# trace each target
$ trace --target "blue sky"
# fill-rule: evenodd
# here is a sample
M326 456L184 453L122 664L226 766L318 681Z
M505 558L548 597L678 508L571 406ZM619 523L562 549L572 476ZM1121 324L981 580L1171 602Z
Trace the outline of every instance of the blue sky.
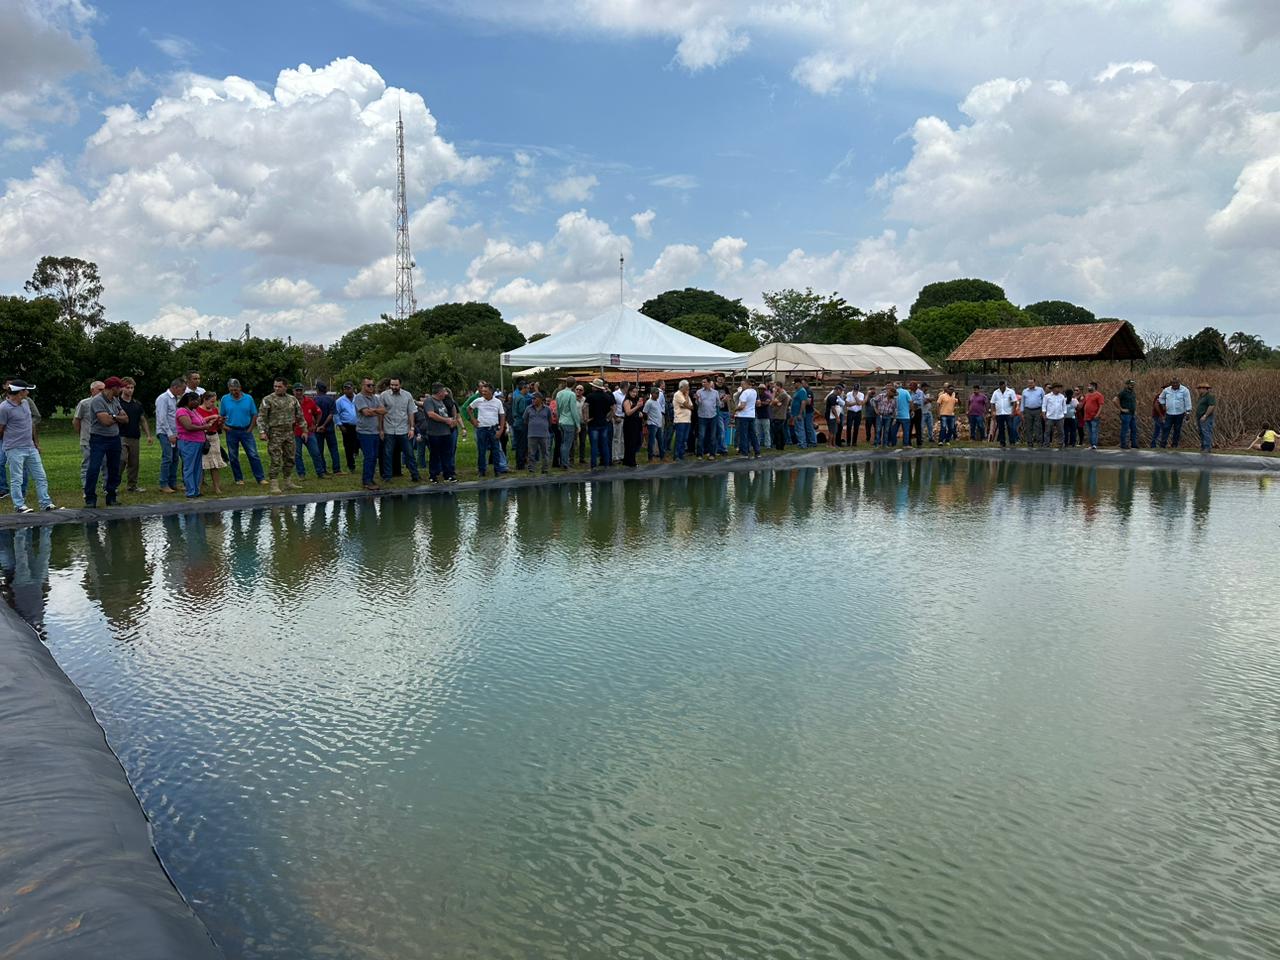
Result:
M976 274L1003 283L1016 303L1063 297L1151 329L1184 332L1211 323L1280 340L1280 109L1276 5L1256 0L1159 0L1119 5L1102 0L798 2L773 8L728 0L547 0L543 3L382 0L304 4L90 4L80 0L0 0L0 97L0 290L16 293L42 253L84 255L102 263L109 316L173 336L241 329L327 341L391 308L393 110L405 110L420 303L487 298L529 333L571 325L617 298L617 254L628 255L627 299L635 303L670 286L706 285L756 305L762 290L808 285L867 307L908 306L922 282Z

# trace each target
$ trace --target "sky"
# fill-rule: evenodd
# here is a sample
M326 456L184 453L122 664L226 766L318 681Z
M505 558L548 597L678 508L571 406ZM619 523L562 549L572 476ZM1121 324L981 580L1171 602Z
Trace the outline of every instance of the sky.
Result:
M762 291L807 286L870 310L896 305L903 316L923 283L973 275L1001 283L1016 304L1063 298L1152 331L1183 334L1210 324L1280 340L1280 3L1270 0L341 0L193 3L0 0L0 293L18 293L43 254L85 257L101 265L108 317L166 337L252 333L326 343L394 308L395 118L403 114L417 303L487 299L527 334L559 330L623 300L633 306L671 287L704 286L758 307Z

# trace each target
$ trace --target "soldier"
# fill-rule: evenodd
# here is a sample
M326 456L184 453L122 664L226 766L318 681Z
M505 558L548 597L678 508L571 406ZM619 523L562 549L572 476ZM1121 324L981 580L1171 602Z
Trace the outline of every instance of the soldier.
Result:
M272 393L262 401L259 408L258 421L261 428L261 438L267 445L269 460L270 493L281 493L280 479L284 480L290 489L303 489L291 476L295 452L294 427L301 427L304 442L308 431L298 400L287 392L287 382L282 378L275 378Z

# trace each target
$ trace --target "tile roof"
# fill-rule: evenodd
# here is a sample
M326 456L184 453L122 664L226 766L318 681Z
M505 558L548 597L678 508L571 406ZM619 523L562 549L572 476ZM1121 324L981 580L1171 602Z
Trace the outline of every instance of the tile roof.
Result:
M949 361L1064 359L1070 358L1139 359L1144 355L1140 342L1123 320L1102 323L1004 328L984 328L976 330L947 357Z

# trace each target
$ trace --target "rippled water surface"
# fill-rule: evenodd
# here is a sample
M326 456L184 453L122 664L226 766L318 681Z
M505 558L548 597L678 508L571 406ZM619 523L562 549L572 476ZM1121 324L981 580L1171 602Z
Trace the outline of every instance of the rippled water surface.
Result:
M152 819L162 858L231 958L1160 958L1280 956L1280 490L1256 478L939 461L881 462L853 467L435 497L2 533L8 598L35 623L95 709Z

